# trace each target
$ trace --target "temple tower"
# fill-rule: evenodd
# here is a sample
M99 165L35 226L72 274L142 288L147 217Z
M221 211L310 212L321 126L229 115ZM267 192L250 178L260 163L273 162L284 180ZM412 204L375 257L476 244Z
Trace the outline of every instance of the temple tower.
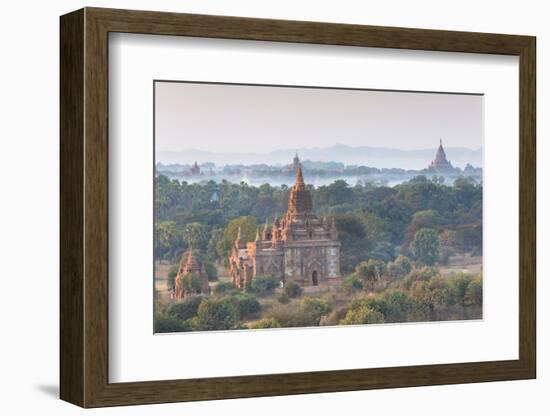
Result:
M186 255L182 256L183 257L179 267L178 273L175 280L174 297L177 300L185 298L187 296L194 294L209 294L209 289L208 276L204 270L201 263L193 253L192 246L188 251ZM194 276L200 279L200 289L190 292L184 283L184 279L188 276Z
M312 200L311 195L305 184L303 177L302 166L299 162L295 183L292 187L290 193L288 203L288 214L293 217L311 213L312 211Z
M441 172L442 171L446 171L455 170L451 163L447 159L446 154L443 148L442 143L442 139L440 139L440 144L437 150L434 160L430 163L429 169Z

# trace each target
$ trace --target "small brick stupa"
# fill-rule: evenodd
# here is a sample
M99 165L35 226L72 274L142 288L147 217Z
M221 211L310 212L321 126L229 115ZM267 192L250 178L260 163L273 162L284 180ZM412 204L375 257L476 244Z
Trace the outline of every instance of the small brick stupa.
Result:
M175 281L174 299L178 300L193 294L209 294L209 290L208 277L199 260L193 254L193 250L191 247L187 253L183 255ZM191 275L197 277L200 281L200 289L192 290L190 291L188 287L184 284L184 277Z

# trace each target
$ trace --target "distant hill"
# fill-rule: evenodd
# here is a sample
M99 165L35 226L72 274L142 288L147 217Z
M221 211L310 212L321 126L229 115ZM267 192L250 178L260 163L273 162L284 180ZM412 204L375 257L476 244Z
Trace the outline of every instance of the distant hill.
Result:
M229 164L290 164L296 150L301 160L342 162L347 165L360 165L381 168L421 169L427 167L436 154L436 147L430 149L408 150L364 146L356 147L339 144L324 148L318 147L295 149L282 149L267 153L227 152L214 152L192 149L177 152L171 151L157 151L156 161L165 164L190 164L196 161L200 164L207 162L212 162L219 166ZM476 167L482 167L482 153L481 148L475 150L458 147L450 147L445 149L448 158L454 166L463 168L468 163Z

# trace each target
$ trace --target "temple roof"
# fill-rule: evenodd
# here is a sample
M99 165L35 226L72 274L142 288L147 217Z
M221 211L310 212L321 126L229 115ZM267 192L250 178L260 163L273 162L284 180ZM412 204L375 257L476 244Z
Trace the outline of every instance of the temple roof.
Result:
M440 144L437 150L436 155L430 166L431 168L438 169L452 169L452 165L451 165L450 161L447 160L446 154L443 148L442 144L442 140L440 138Z
M447 158L444 150L442 145L442 141L440 138L440 144L437 151L435 159L436 164L437 162L441 163L441 162L445 163L447 162Z
M298 167L295 183L292 187L290 192L288 204L288 212L291 214L297 214L308 213L312 211L312 200L311 195L309 191L306 187L303 176L302 167L301 162Z
M184 267L187 272L196 271L200 271L201 269L201 265L194 255L193 254L193 250L191 246L188 251L187 256L185 261L185 265Z

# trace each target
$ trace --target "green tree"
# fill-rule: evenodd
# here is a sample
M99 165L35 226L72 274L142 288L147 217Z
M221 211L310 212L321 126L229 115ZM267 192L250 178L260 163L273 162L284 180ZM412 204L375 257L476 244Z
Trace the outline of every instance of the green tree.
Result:
M194 322L196 329L205 331L214 330L226 330L231 329L237 324L237 312L231 301L227 299L211 299L205 299L199 306L197 316Z
M342 273L347 273L352 272L354 268L359 262L367 260L367 253L372 249L374 245L369 239L365 231L364 225L359 216L353 213L348 213L344 214L336 214L334 217L338 233L338 237L341 243L340 258L340 269Z
M195 294L200 294L202 289L201 281L199 277L191 273L189 273L181 277L181 284L183 288L186 295Z
M467 300L468 289L473 279L471 275L461 273L457 273L450 277L450 284L455 301L462 306L466 306Z
M176 248L181 247L182 243L181 234L178 230L175 221L161 221L159 222L155 222L154 230L155 244L155 255L158 260L165 259L173 254Z
M365 212L362 217L362 220L365 232L369 241L386 241L386 235L384 227L384 222L381 217L374 213Z
M345 316L340 322L341 325L354 325L367 324L382 323L384 322L384 318L383 314L370 308L366 306L355 309L350 309Z
M223 244L224 238L225 240L224 234L224 230L221 228L214 228L210 233L210 238L207 245L207 254L210 259L215 260L219 260L217 248L219 244Z
M355 272L356 276L364 281L368 288L373 289L375 285L380 279L386 271L386 265L384 261L372 259L370 259L366 262L362 262L356 267Z
M403 255L399 255L392 263L388 265L388 270L389 274L393 277L402 277L406 275L411 272L412 268L412 262L408 257Z
M292 281L288 281L290 282L285 283L283 291L287 296L291 298L295 298L301 296L303 292L303 290L301 286L296 283Z
M201 296L188 296L182 300L174 303L169 306L166 311L167 316L176 317L182 320L186 320L194 317L197 315L199 306L205 297Z
M208 226L195 222L186 224L183 228L182 236L186 243L188 247L193 247L201 249L205 249L209 238Z
M178 267L174 265L170 267L167 277L167 289L169 290L173 290L175 286L175 279L177 275L178 271Z
M411 293L414 298L428 309L430 316L430 320L436 320L436 309L442 307L451 305L454 301L451 289L447 281L440 276L436 276L428 281L416 281L411 288Z
M431 209L427 210L419 211L413 214L411 221L406 231L406 242L409 243L412 241L416 232L423 228L427 228L436 229L442 225L445 222L437 210Z
M277 301L282 304L286 304L290 302L291 300L289 296L285 291L281 292L279 296L277 297Z
M411 244L411 250L416 260L427 265L433 265L437 259L439 254L439 247L438 234L434 229L423 228L416 232L413 240Z
M345 291L349 293L352 293L363 290L364 286L363 281L356 276L357 275L350 275L345 278L342 283L342 286Z
M316 325L318 325L321 317L330 313L332 309L330 302L326 299L310 297L304 297L300 304L300 310L307 314L311 314Z
M250 292L255 294L259 296L265 296L271 293L273 293L275 289L279 287L280 283L280 279L274 276L270 275L256 275L251 281L247 289Z
M251 216L241 216L230 221L227 226L224 232L224 239L219 242L217 249L218 256L226 260L229 255L237 237L240 228L241 236L241 241L244 243L254 241L256 233L258 229L256 218Z
M248 293L236 293L227 298L233 305L236 312L236 316L238 320L246 319L257 316L261 310L261 306L256 297Z
M483 299L483 293L482 280L481 276L477 276L469 284L465 294L465 303L472 305L481 306Z
M249 326L250 329L257 329L276 328L281 328L281 324L274 318L264 318L258 321L257 321Z
M184 332L192 330L190 326L184 321L177 317L163 314L155 315L154 324L154 333Z
M218 284L213 287L213 293L216 295L223 295L238 292L238 288L235 287L233 283L229 282L219 282Z
M385 293L379 298L375 304L375 309L383 313L386 322L407 322L423 320L425 318L425 314L420 304L411 296L407 293L402 291L390 291Z
M204 261L203 264L204 270L208 277L209 282L210 281L217 281L218 279L218 274L216 266L212 263L208 261Z

